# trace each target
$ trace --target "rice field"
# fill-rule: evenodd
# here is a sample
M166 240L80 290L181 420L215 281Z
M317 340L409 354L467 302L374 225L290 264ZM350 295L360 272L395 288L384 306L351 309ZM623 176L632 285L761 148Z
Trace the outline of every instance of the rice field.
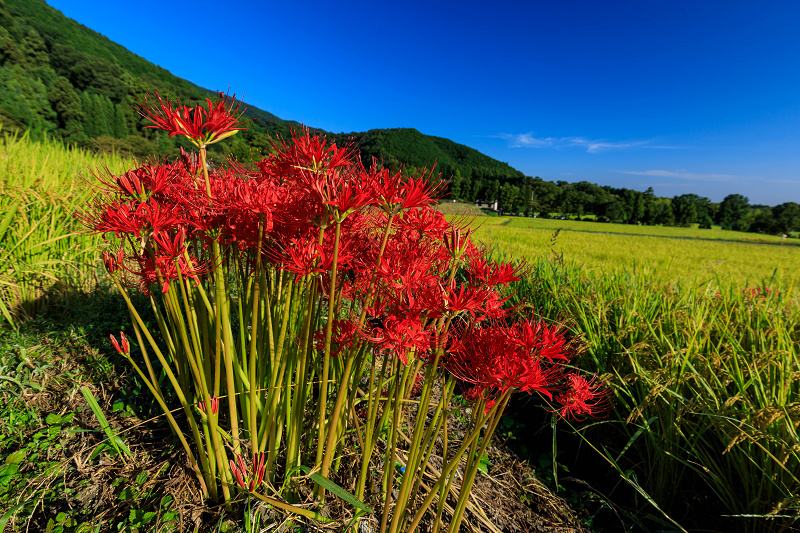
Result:
M800 312L795 289L800 248L778 237L767 243L742 241L752 235L718 231L597 224L607 231L591 231L592 223L533 219L474 218L475 238L494 251L496 256L526 261L530 274L517 285L516 301L544 318L566 322L585 347L579 365L603 376L613 391L615 414L593 426L587 443L646 501L651 515L678 528L757 532L775 531L797 526L800 510ZM724 235L728 240L697 239L688 234L699 232L703 235Z
M98 238L81 232L74 220L73 213L91 199L95 192L88 179L92 173L106 170L118 174L130 167L130 162L113 155L98 155L66 146L56 141L33 142L27 134L6 134L0 143L0 322L14 324L57 300L57 293L68 287L81 288L96 281L96 267L102 258Z
M618 271L634 272L663 281L689 281L714 291L733 285L740 287L770 286L787 289L796 284L800 259L800 240L735 232L686 228L658 227L509 217L493 218L474 218L475 238L500 253L527 260L557 256L565 262L580 267L585 271L613 272ZM745 241L754 238L762 239L767 242Z

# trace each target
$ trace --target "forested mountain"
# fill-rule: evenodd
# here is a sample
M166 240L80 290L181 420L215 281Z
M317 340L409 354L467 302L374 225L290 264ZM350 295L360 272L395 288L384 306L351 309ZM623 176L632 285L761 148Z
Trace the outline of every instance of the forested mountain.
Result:
M159 93L188 105L214 93L174 75L66 16L41 0L0 0L0 120L3 130L29 130L34 138L50 135L85 148L104 151L114 150L140 157L153 155L176 156L183 139L178 136L171 139L163 132L143 128L146 124L131 107L145 94ZM412 128L385 129L335 134L312 128L340 144L357 142L365 165L375 161L392 168L436 167L443 179L451 180L447 197L469 201L497 199L502 210L578 217L589 215L617 222L674 225L698 224L705 228L716 222L724 228L773 233L800 231L800 205L790 202L776 206L750 206L746 197L732 193L719 205L690 193L666 199L655 196L651 188L645 192L601 186L585 181L574 183L547 181L526 176L508 165L448 139L426 135ZM286 136L301 124L283 119L245 103L248 129L222 143L210 146L211 157L233 156L246 162L259 157L274 135Z
M0 0L0 121L5 129L31 130L34 136L49 134L82 146L100 150L117 150L142 157L153 154L175 155L181 141L144 128L145 124L131 106L146 93L158 92L185 103L201 100L213 92L177 77L48 6L44 0ZM340 143L350 140L359 143L363 159L370 163L373 157L388 166L430 167L436 161L438 169L446 179L456 174L475 179L521 179L522 173L475 150L448 140L425 135L413 129L372 130L363 133L333 134L314 129ZM247 125L247 130L220 145L212 145L211 150L222 150L244 160L256 157L269 144L269 136L288 135L291 127L300 127L299 123L287 121L245 103L247 117L255 119Z
M520 181L524 175L507 164L496 160L476 150L443 138L426 135L412 128L397 128L395 129L380 129L337 135L333 136L340 142L351 139L358 143L363 161L370 162L375 158L386 166L406 165L412 168L430 167L436 161L436 170L448 179L458 176L477 181L500 180Z

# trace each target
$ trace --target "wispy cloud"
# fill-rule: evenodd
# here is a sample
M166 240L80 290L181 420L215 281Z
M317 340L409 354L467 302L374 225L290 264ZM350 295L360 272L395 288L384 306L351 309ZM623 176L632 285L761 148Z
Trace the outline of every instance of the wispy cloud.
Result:
M672 146L654 145L651 140L612 141L605 139L591 139L583 137L535 137L533 133L515 134L499 133L496 137L506 140L511 148L563 148L576 147L585 149L589 153L598 153L613 150L621 150L635 148L664 149L674 149L679 148Z
M684 180L703 181L727 181L741 176L726 174L704 173L699 173L689 172L683 169L673 171L665 170L624 171L616 171L624 174L645 176L660 177L675 178Z

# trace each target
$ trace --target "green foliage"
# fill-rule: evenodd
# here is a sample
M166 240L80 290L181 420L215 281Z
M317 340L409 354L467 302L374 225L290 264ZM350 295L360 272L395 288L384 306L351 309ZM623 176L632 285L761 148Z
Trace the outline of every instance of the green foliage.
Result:
M749 202L747 198L739 194L732 194L725 197L721 203L719 209L717 221L723 229L729 230L744 231L749 227L749 222L747 218L749 214Z

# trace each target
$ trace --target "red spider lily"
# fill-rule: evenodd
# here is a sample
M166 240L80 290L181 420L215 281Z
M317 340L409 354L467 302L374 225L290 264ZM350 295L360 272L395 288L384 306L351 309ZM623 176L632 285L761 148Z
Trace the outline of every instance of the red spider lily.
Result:
M510 263L490 263L481 255L476 255L470 259L467 274L472 282L479 282L487 286L505 285L520 280L524 266L520 264L514 265Z
M122 234L131 234L139 237L142 229L144 226L142 220L133 204L114 201L109 205L105 207L98 207L97 212L90 214L80 214L76 215L86 226L94 230L95 233L103 233L114 232L118 238Z
M128 341L124 333L120 331L121 343L121 347L113 335L110 335L110 337L112 344L119 354L129 358L130 354L130 346Z
M116 256L112 255L106 251L103 251L103 257L104 265L107 271L112 275L116 273L120 269L124 268L123 259L124 261L124 252L123 248L120 248L117 253Z
M171 164L145 164L144 166L136 168L118 176L111 176L112 180L108 182L101 179L102 182L111 187L111 191L118 191L141 202L145 202L154 194L166 191L169 187L182 183L185 179L185 171L182 166Z
M309 170L314 171L322 169L333 169L351 166L356 146L352 143L347 144L343 147L338 147L335 143L327 144L325 137L311 136L308 127L303 127L301 133L293 129L291 133L292 140L291 145L281 140L280 144L273 142L273 148L277 154L276 160L297 170Z
M427 206L422 208L406 210L398 221L399 228L402 232L415 231L419 233L419 236L426 234L435 239L440 239L449 224L442 213Z
M322 246L311 237L303 239L292 239L290 243L282 257L282 268L297 275L295 282L299 282L302 278L312 273L326 271L320 265L327 263L327 258Z
M465 390L463 395L466 400L470 402L477 402L482 399L487 401L484 412L487 414L495 404L497 399L491 396L487 396L487 389L479 385L476 385Z
M337 213L339 221L348 214L367 205L373 204L378 201L372 196L372 191L364 187L358 177L353 177L356 179L344 179L338 186L332 195L333 197L325 201L324 203L333 207Z
M451 313L456 313L464 311L468 312L474 320L476 316L475 311L478 310L488 294L488 291L465 285L461 285L457 293L454 286L447 287L444 292L443 296L444 302L444 309Z
M433 178L434 166L429 173L424 168L418 177L407 180L401 188L403 197L402 204L402 209L410 209L429 206L444 192L445 181L439 181L435 183Z
M504 304L508 301L508 297L503 297L493 290L485 291L485 298L481 306L482 316L477 319L478 322L488 319L496 321L507 316L510 312L504 308Z
M99 215L80 215L86 225L94 229L96 233L114 232L118 237L122 234L129 234L141 238L147 238L150 233L164 230L175 226L184 221L171 209L165 208L151 198L147 202L138 204L113 202L109 205Z
M753 288L746 288L742 290L742 292L747 300L752 300L761 299L765 299L772 294L772 290L766 287L755 287ZM780 295L779 291L775 294Z
M430 334L419 319L413 318L405 318L389 317L383 321L383 328L375 328L372 332L378 336L368 339L377 344L377 349L396 353L404 365L408 363L408 355L413 351L420 357L430 349Z
M451 224L443 234L443 239L446 248L454 258L460 258L466 251L468 243L470 242L469 237L471 233L471 229L460 228Z
M534 322L529 320L517 323L509 331L509 342L520 347L527 353L532 353L545 358L551 362L556 361L566 361L571 357L569 342L558 327L549 327L543 322Z
M193 108L181 106L177 100L174 106L168 98L166 103L156 91L157 103L148 95L138 104L137 109L141 116L153 123L149 128L161 129L169 132L169 136L180 135L187 136L196 146L203 146L215 143L233 135L244 128L240 119L244 110L240 110L241 102L236 100L234 96L230 98L218 92L216 101L207 98L207 108L200 105Z
M357 324L350 320L334 320L332 327L332 341L331 357L337 357L341 351L346 349L350 349L359 338L357 335L361 330ZM325 328L315 333L314 339L318 349L323 350L326 336Z
M561 374L560 366L545 366L541 357L510 341L514 328L494 324L475 329L462 338L451 340L450 354L444 366L460 380L483 388L504 391L511 389L529 392L533 389L552 398L550 390L554 388Z
M589 380L578 374L568 374L567 379L569 389L555 398L563 406L557 411L563 418L570 417L577 419L582 415L601 416L609 409L608 390L602 382L596 383L598 377L594 376Z
M176 232L172 239L167 232L163 231L154 232L152 236L157 246L157 251L159 255L163 257L176 258L181 257L186 249L185 244L185 229L182 228Z
M196 258L190 257L189 263L184 256L175 257L167 256L159 256L154 259L149 253L136 258L140 266L139 270L128 270L140 278L140 289L144 294L149 295L149 287L154 284L161 283L161 293L168 292L170 283L179 278L179 271L181 277L197 279L201 275L207 274L208 270L208 265L198 265Z
M248 471L243 458L237 453L234 460L229 461L231 470L235 477L240 487L249 492L253 492L262 483L265 472L265 452L259 452L254 454L252 464L252 469Z
M234 209L259 215L264 215L264 231L269 232L272 228L272 212L279 199L278 192L272 184L249 179L248 181L241 181L234 186L231 191L230 202L230 206Z
M211 414L217 415L218 411L219 403L219 398L212 395L209 402L211 409ZM207 408L207 400L200 400L197 405L200 410L205 414L208 415Z
M377 161L373 157L373 163L369 170L364 172L362 179L363 182L368 183L374 197L381 208L390 213L402 207L402 202L404 198L402 186L404 178L401 170L399 170L393 174L389 169L380 168Z
M362 174L362 180L372 191L373 196L385 211L391 213L401 209L405 210L430 206L440 195L443 189L444 182L434 183L432 169L430 173L423 169L417 177L407 178L403 175L401 170L393 174L387 169L380 169L375 159L373 164L369 171Z

